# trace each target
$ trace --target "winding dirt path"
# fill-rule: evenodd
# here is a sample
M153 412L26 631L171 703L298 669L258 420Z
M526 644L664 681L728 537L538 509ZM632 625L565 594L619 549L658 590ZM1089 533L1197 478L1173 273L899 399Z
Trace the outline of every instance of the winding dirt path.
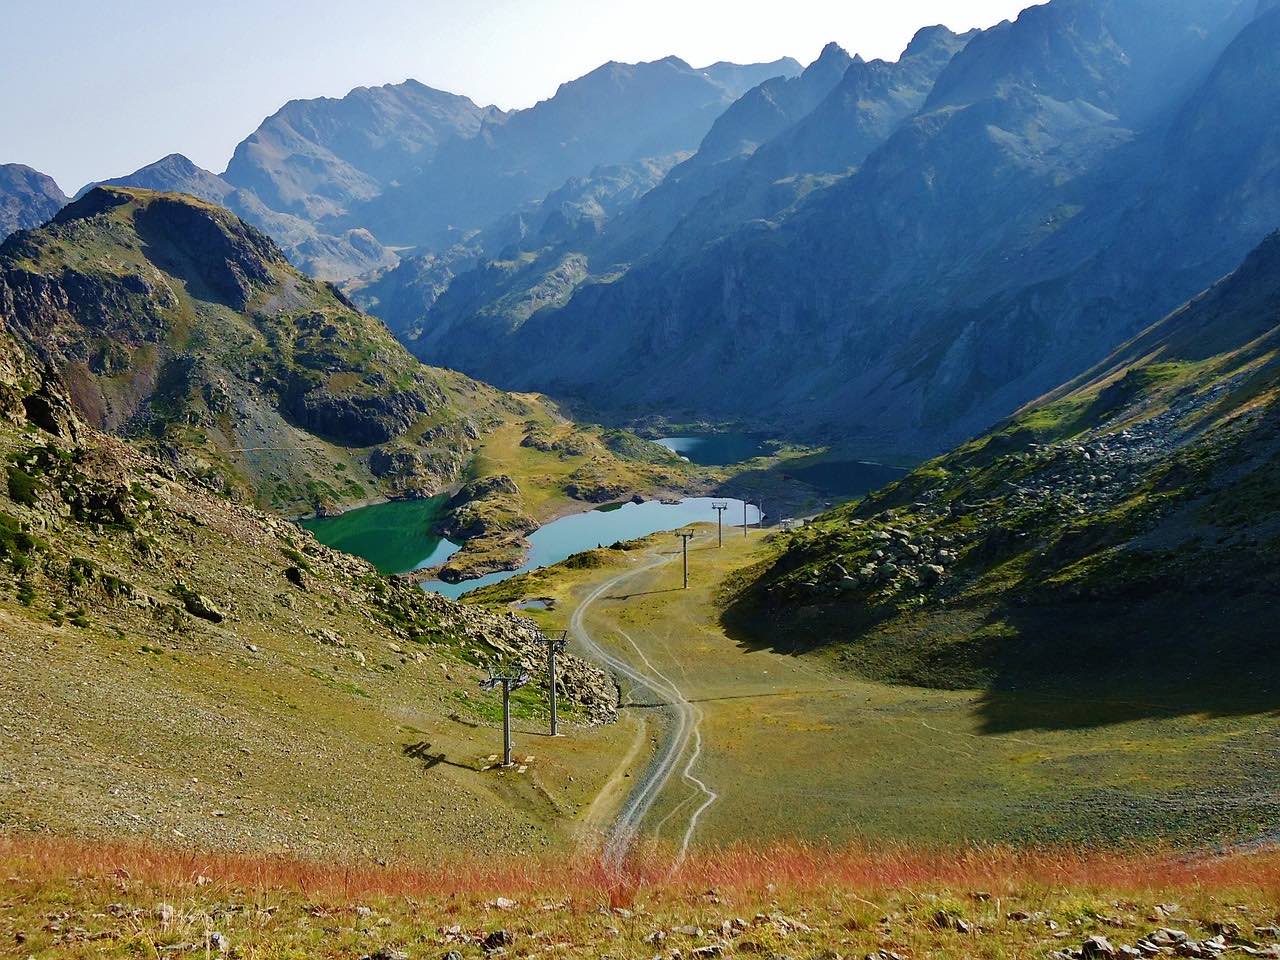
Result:
M684 858L702 813L718 798L718 794L692 772L703 746L699 730L703 712L690 701L672 680L656 668L630 636L619 628L618 632L636 652L644 667L636 666L607 649L591 635L585 624L586 614L599 599L629 580L639 577L671 562L672 556L662 557L601 583L574 609L569 626L571 636L589 656L663 702L662 707L670 716L671 723L649 767L635 784L613 824L606 832L601 860L608 869L619 870L635 840L641 825L679 765L681 758L689 753L681 772L683 778L702 793L702 802L690 815L682 840L678 860Z

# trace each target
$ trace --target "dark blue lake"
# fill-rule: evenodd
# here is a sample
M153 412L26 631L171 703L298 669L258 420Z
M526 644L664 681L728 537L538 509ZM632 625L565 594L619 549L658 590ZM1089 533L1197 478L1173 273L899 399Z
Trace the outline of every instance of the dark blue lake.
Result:
M744 462L759 457L769 455L772 451L760 440L745 434L733 433L720 433L683 436L658 439L657 443L668 448L695 463L710 466L722 466Z

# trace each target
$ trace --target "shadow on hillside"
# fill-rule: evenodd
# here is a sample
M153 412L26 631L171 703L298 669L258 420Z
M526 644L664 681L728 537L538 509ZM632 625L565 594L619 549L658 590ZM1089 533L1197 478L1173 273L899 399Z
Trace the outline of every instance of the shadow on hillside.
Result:
M478 767L467 764L449 760L444 752L432 753L430 742L423 741L415 743L403 744L402 749L402 754L409 758L421 760L424 770L430 770L437 766L442 764L475 772L481 772Z
M753 503L763 500L769 526L788 514L802 515L860 497L903 477L907 470L835 454L816 454L769 464L765 467L747 470L732 477L716 489L715 495L745 499Z
M985 692L979 704L983 732L992 735L1037 731L1082 730L1143 720L1198 716L1213 718L1272 714L1280 718L1280 696L1234 690L1228 687L1200 688L1192 693L1189 688L1139 689L1072 687L1065 685L1057 688L1033 689L1015 691L994 689Z
M681 588L672 587L645 591L640 591L628 594L614 594L606 596L602 599L613 601L624 601L640 597L664 594L676 592L680 592Z
M889 622L843 604L816 606L789 617L771 617L753 600L738 600L724 611L720 623L746 653L765 650L784 655L800 655L835 646L849 671L869 681L929 689L975 689L984 691L977 707L984 733L1005 734L1019 731L1088 729L1149 719L1280 714L1280 637L1275 596L1262 591L1197 597L1163 594L1129 602L1091 603L978 611L950 610Z
M1081 729L1162 717L1280 715L1280 624L1276 597L1265 591L1224 591L1196 597L1169 593L1107 604L1079 604L1068 607L1002 609L998 619L1013 631L992 650L993 674L980 708L985 731L993 733L1038 729Z

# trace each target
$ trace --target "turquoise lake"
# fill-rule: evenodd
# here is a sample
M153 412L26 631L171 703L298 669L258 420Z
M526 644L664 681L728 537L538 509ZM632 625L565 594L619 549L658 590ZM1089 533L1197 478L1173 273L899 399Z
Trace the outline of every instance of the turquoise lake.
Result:
M300 525L313 533L320 542L331 547L366 559L385 575L401 574L441 564L459 549L455 544L428 533L447 507L448 496L441 496L424 500L395 501L351 510L339 516L302 521Z
M531 547L525 564L517 570L500 572L459 584L427 581L423 588L454 598L479 587L498 582L530 570L557 563L576 553L697 523L717 520L711 504L724 501L730 505L725 517L726 531L736 523L740 531L743 518L743 501L724 498L688 498L675 505L654 501L613 505L551 521L528 537ZM337 517L304 521L302 525L324 544L367 559L385 574L399 574L436 566L458 551L458 545L427 533L448 502L444 496L430 500L390 502L353 510ZM759 523L759 509L748 505L747 518L751 525Z
M740 532L743 513L743 501L724 498L687 498L676 504L664 504L655 500L638 504L630 503L573 515L549 523L528 537L531 547L525 564L517 570L495 573L459 584L428 581L423 588L454 598L483 586L503 581L524 572L557 563L576 553L664 531L672 531L693 523L713 522L717 519L712 503L724 502L730 505L725 517L726 535L735 521ZM747 506L748 523L759 523L759 512L754 506Z

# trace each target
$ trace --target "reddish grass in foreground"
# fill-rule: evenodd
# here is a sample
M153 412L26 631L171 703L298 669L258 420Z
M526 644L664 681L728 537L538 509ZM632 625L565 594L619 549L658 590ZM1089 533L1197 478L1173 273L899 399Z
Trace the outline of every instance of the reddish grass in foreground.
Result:
M368 896L466 897L499 894L577 892L624 905L642 889L676 894L714 889L753 893L768 888L799 891L835 886L847 891L932 888L981 889L997 893L1030 887L1137 892L1154 890L1251 888L1260 892L1280 892L1280 851L1195 858L1165 850L1114 852L1068 849L1021 849L998 846L928 849L900 846L828 848L796 844L776 844L761 848L736 847L697 853L676 869L668 856L655 852L634 857L620 876L605 870L594 856L492 859L462 856L435 863L324 863L282 856L206 852L134 842L103 842L0 833L0 868L8 875L35 882L116 877L176 890L206 876L224 887L295 892L307 896L353 899Z

